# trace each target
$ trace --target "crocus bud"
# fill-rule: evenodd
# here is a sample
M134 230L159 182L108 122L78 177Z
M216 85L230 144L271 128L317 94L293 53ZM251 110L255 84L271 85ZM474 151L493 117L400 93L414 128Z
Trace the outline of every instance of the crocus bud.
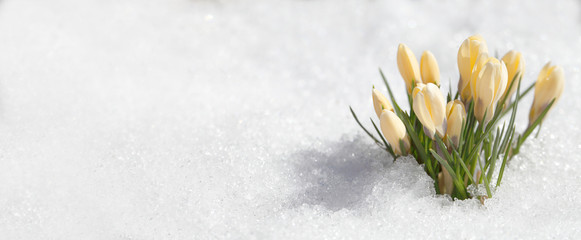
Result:
M424 132L432 139L436 133L442 138L445 136L446 128L446 114L445 110L446 102L439 88L435 84L429 83L427 84L419 84L415 87L412 95L413 97L413 110L416 115L424 127Z
M463 122L466 118L466 114L463 103L459 100L449 101L446 107L447 128L446 131L446 138L452 141L455 146L458 146L461 133L462 129Z
M411 50L404 44L399 44L398 48L397 57L397 62L399 71L406 84L407 89L408 93L411 93L412 84L415 80L415 84L421 83L419 65L418 67L418 62L415 56Z
M383 110L384 109L394 112L393 107L386 97L379 91L378 90L374 88L372 91L372 95L374 108L379 119L381 115Z
M392 148L397 155L406 155L409 153L410 145L410 141L406 131L405 125L403 123L394 112L390 111L384 109L380 117L380 127L383 134L385 138ZM404 145L403 147L405 151L404 153L401 152L400 141L401 139Z
M451 195L453 191L453 180L450 174L446 169L445 167L442 167L442 173L441 171L438 175L438 183L441 195L442 194L449 194Z
M470 83L471 91L474 103L474 115L479 122L486 124L493 117L496 107L497 102L505 91L507 86L508 76L506 66L503 62L498 60L495 58L488 58L484 64L477 64L474 70ZM486 119L484 119L484 115L486 115Z
M511 98L513 93L516 92L521 76L523 76L525 68L525 63L520 52L515 51L511 50L504 55L502 59L506 66L507 67L508 77L507 89L512 83L513 79L515 81L510 90L505 92L500 99L503 99L506 95L507 101Z
M458 66L460 75L460 79L458 85L458 91L460 91L461 98L464 103L468 102L472 98L470 84L472 72L474 68L475 63L478 57L482 53L488 53L488 51L485 40L479 35L473 35L465 40L460 47L457 57Z
M434 56L431 52L427 51L424 51L421 57L420 64L420 66L422 82L427 84L428 83L432 83L438 86L439 88L440 84L440 74L438 65L436 60Z
M529 127L535 121L553 99L557 99L555 101L559 99L563 91L564 85L564 75L562 67L555 65L551 66L549 61L542 69L535 84L535 90L533 104L532 104L529 116Z

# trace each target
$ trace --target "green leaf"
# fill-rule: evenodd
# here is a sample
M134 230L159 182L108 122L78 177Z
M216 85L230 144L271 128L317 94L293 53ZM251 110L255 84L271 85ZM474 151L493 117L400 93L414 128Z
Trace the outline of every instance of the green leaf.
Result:
M454 181L457 181L458 179L455 172L451 167L447 161L442 158L439 154L432 149L429 149L429 150L434 157L440 164L446 168L452 177Z
M509 146L506 147L505 152L498 177L496 187L500 186L506 164L509 158L511 147ZM509 142L512 142L513 139L515 134L515 129L513 128L510 134L510 137Z
M533 82L532 84L528 86L526 90L521 94L518 94L517 92L516 98L517 96L517 100L509 105L510 106L506 108L502 114L503 115L507 114L509 111L517 105L518 105L519 101L531 91L534 87L536 83L537 82ZM519 81L519 85L522 82L522 81ZM521 80L522 80L522 76L521 75Z
M489 185L489 182L486 176L485 175L484 171L484 167L482 163L482 162L478 156L477 155L477 160L480 166L481 170L481 178L479 179L483 179L485 183L485 187L486 189L487 195L489 198L493 196L492 195Z
M488 168L486 177L488 178L488 181L490 181L495 168L496 161L498 157L500 151L499 150L502 134L504 131L506 125L503 124L503 127L501 131L498 127L497 130L497 134L495 135L495 139L490 160L488 162L489 167Z
M453 153L458 160L458 161L465 172L465 174L464 175L468 177L468 178L471 182L473 184L476 186L478 186L473 178L471 171L468 169L464 162L461 158L459 154L456 150L457 149L453 148Z
M385 85L388 91L388 93L392 102L394 105L394 109L396 114L401 118L402 112L401 108L400 108L395 99L391 89L388 83L386 78L381 69L379 69L380 74Z
M383 149L385 150L385 146L383 146L381 142L370 133L360 122L358 118L351 107L350 105L350 110L355 120L358 124L365 132L368 136L372 138L376 143L378 145Z
M446 168L451 176L453 180L453 182L456 187L456 189L459 194L461 199L466 199L467 197L464 184L462 179L458 179L456 172L453 169L448 163L448 162L438 155L439 154L432 149L429 149L432 155L442 166Z
M519 148L526 139L532 132L542 121L556 100L556 98L554 98L547 106L539 116L526 130L520 138L519 136L519 141L517 145L517 148Z
M405 153L408 151L406 151L404 142L401 138L399 141L400 151L403 155Z
M443 152L446 159L453 160L452 156L448 153L447 149L442 140L436 133L435 136L434 135L437 144L441 151Z
M520 72L516 72L510 84L509 85L508 89L505 90L505 93L510 92L513 87L516 87L514 86L513 86L515 82L517 75L518 77ZM497 105L499 106L497 107L504 108L504 104L508 99L509 101L510 96L506 95L501 99L501 104ZM522 75L519 79L519 86L520 84L520 80L522 80Z
M409 121L409 119L406 114L402 115L403 121L402 121L406 127L406 129L410 138L411 138L412 142L415 146L417 151L420 156L420 157L424 162L429 161L429 158L418 136L411 125ZM430 164L426 164L427 167L429 171L430 175L435 176L433 172L432 166Z

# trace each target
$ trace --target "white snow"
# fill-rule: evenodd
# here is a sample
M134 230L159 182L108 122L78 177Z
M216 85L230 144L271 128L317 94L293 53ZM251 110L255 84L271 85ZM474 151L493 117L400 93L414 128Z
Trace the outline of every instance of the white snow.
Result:
M74 1L6 0L0 1L0 239L377 239L440 238L574 239L581 237L581 163L580 94L581 10L579 1L473 1L285 0L281 1L179 0ZM526 83L533 82L543 64L550 60L566 69L566 90L548 118L539 137L530 141L506 170L503 184L483 207L477 200L455 201L435 195L431 180L412 158L399 159L395 163L368 139L352 119L347 106L351 105L367 125L374 115L371 99L371 84L385 91L376 68L382 67L401 101L405 103L404 86L396 67L396 45L403 41L419 56L423 50L431 50L439 61L444 90L457 82L456 52L462 40L475 32L485 36L490 50L501 56L510 49L521 50L526 61ZM521 131L526 126L531 97L520 108L518 122Z

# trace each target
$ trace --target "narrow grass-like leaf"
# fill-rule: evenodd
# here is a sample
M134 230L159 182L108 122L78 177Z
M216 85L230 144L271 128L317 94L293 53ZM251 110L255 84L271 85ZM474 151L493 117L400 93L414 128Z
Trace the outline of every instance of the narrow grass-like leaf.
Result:
M501 131L498 127L497 130L497 134L496 134L492 153L491 158L488 162L487 173L487 177L489 182L490 181L495 168L496 161L500 152L500 149L499 149L502 136L503 133L506 125L503 124L503 127Z
M454 185L455 185L459 195L461 199L466 199L467 197L464 184L462 179L458 179L456 172L453 169L448 163L447 161L442 158L439 154L432 149L429 150L434 157L442 166L446 168L451 176L453 180Z
M395 113L401 118L402 111L396 101L392 91L388 83L386 78L381 69L379 69L380 74L385 85L388 91L388 93L392 102L394 105L394 110L396 111Z
M504 170L508 160L509 160L510 150L511 152L511 146L507 146L503 159L499 173L496 186L499 187L503 176ZM513 128L510 134L509 142L512 142L513 139L515 134L515 129Z
M483 179L484 181L487 194L487 195L489 198L493 196L492 195L487 177L485 177L484 171L483 169L484 167L479 157L477 156L479 164L481 168L481 175L479 182Z
M539 116L526 130L520 138L519 145L520 146L532 132L536 127L536 126L540 124L556 100L555 97L547 106Z
M502 114L503 115L507 114L513 108L518 104L520 100L529 93L534 87L536 83L537 82L533 82L532 84L528 86L522 94L517 94L517 97L519 100L515 100L515 102L511 103L504 111ZM520 80L519 83L520 85Z
M437 152L432 149L429 149L429 150L434 157L442 166L446 168L452 177L455 182L457 179L456 173L446 160L443 159Z
M541 124L540 122L536 135L535 133L535 138L538 138L539 135L542 127L542 123L543 123L541 120Z
M446 159L451 160L453 159L451 155L449 154L445 145L444 144L443 140L436 134L435 133L435 137L434 135L437 144L441 151L443 152Z
M507 129L507 133L510 134L510 133L515 131L515 122L517 110L518 106L516 104L515 106L512 110L511 117L509 121L509 128ZM509 135L505 135L505 139L501 145L501 149L511 148L512 141L512 137L506 137ZM521 82L519 82L517 89L515 102L516 100L516 102L520 101L520 92Z
M428 161L429 158L422 145L421 141L420 141L418 136L411 125L409 121L409 118L405 114L401 116L405 119L402 119L409 135L416 148L416 149L422 160L424 162ZM434 178L435 176L431 164L426 164L430 174Z
M351 107L350 105L350 110L354 118L360 127L365 131L367 135L373 139L376 143L378 145L383 149L385 150L385 146L383 146L383 144L368 131L361 123Z
M457 150L453 148L453 153L458 160L458 161L465 172L464 176L467 176L471 183L477 186L476 182L475 182L471 173L467 166L466 166L464 162L461 158Z
M505 90L505 93L510 92L513 87L517 87L514 85L517 75L518 77L520 72L516 72L510 84L509 85L508 89ZM503 97L501 100L502 105L497 105L501 108L504 108L504 103L512 96L508 96L508 94L504 96ZM522 80L522 75L519 79L519 86L520 84L520 80Z
M401 138L399 141L400 151L402 154L402 155L406 153L405 144L404 146L404 142Z

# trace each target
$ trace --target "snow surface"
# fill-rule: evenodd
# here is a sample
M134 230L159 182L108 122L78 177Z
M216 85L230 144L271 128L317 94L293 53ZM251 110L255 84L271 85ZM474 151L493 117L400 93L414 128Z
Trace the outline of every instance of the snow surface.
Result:
M581 24L579 1L472 1L286 0L282 1L178 0L90 0L80 1L2 0L0 4L0 239L367 239L446 238L573 239L581 237L581 149L580 108ZM397 43L404 42L418 55L429 48L439 61L444 89L457 82L456 52L463 39L476 32L485 36L491 51L501 56L510 49L522 51L526 61L526 84L531 82L548 59L564 67L567 85L561 100L550 114L538 139L531 140L508 168L502 185L483 207L477 200L455 201L435 194L431 180L411 158L403 158L394 163L359 130L347 109L350 104L363 120L374 116L371 100L371 84L384 90L376 68L383 68L402 102L406 99L396 65ZM519 112L520 131L527 123L530 96Z

